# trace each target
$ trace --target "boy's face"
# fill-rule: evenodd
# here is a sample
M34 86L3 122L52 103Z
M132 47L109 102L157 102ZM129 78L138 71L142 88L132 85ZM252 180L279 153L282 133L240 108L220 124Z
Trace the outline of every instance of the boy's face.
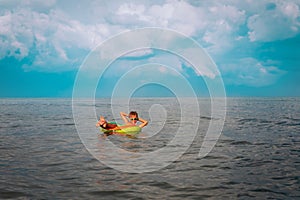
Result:
M135 115L129 115L130 120L133 121L137 121L137 116Z

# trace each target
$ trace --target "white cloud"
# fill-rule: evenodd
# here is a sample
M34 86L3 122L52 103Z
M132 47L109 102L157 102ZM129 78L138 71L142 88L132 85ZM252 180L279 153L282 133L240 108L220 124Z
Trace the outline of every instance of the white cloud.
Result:
M222 72L224 80L228 83L234 85L244 85L253 86L257 87L270 85L277 81L277 79L287 72L279 69L275 66L271 65L275 61L268 61L264 63L259 61L256 59L249 57L247 58L243 58L237 61L233 64L226 64L220 65Z
M153 63L153 67L155 65L159 65L158 70L156 73L159 71L160 72L168 73L171 71L166 69L165 65L166 66L173 69L179 73L183 72L181 59L177 56L167 52L155 53L150 49L149 50L141 51L142 52L140 55L139 51L134 52L125 55L119 59L116 60L111 64L106 72L106 76L109 77L118 77L123 75L135 67L140 66L142 66L146 64ZM147 70L143 70L143 73L156 72L148 66ZM138 59L139 56L148 55L152 54L156 56L152 56L142 59ZM135 73L136 76L140 75ZM146 54L141 54L144 53ZM135 56L137 57L132 57Z
M169 1L164 5L160 7L154 8L153 7L149 9L149 13L156 22L157 25L161 21L162 21L166 27L177 30L189 36L195 34L197 30L202 23L201 20L201 11L187 3L188 2L180 1ZM165 14L160 14L158 18L156 17L155 13L159 13L157 12L163 13Z
M223 52L232 48L235 41L236 36L235 32L239 31L239 26L245 22L246 16L245 11L237 8L233 6L226 5L218 5L210 7L210 11L209 15L211 18L209 24L206 29L205 33L203 37L203 41L212 45L208 49L209 52L214 54L218 53Z
M10 55L18 59L26 58L35 51L37 55L32 55L32 65L25 66L27 70L34 69L55 71L68 69L72 67L78 67L84 56L83 52L88 52L106 39L125 30L147 27L156 27L169 28L193 37L203 44L211 55L221 55L242 44L247 48L251 48L251 41L271 41L280 40L292 37L299 33L300 26L299 1L295 0L281 1L283 0L265 1L248 0L244 1L225 0L221 1L187 1L167 0L145 1L134 0L129 2L119 1L89 1L85 3L74 1L71 5L66 1L39 1L35 0L31 1L2 0L0 11L0 59ZM171 59L167 56L164 61L161 57L156 60L174 66L181 71L181 61ZM258 79L265 69L265 77L271 77L272 68L264 68L263 63L260 71L256 66ZM172 38L165 38L164 42L166 47L172 42ZM144 55L150 52L136 52L134 56ZM244 80L251 80L248 76L244 75ZM113 46L110 51L115 51ZM137 38L136 42L142 39ZM255 78L255 74L250 75ZM118 44L125 45L125 43Z
M54 61L50 66L54 68L59 64L60 66L65 65L67 69L72 62L78 58L76 57L70 57L70 52L74 49L82 49L89 51L102 41L105 36L110 35L109 27L106 24L86 25L76 20L69 19L65 14L65 13L59 10L52 11L48 14L27 10L29 9L19 9L14 12L6 12L4 15L0 16L0 23L1 27L0 34L0 59L8 56L12 56L20 60L28 56L32 48L36 48L37 54L36 54L32 64L32 68L51 69L45 65L49 65L49 60ZM52 70L57 71L57 68ZM29 70L28 66L25 67Z
M138 5L131 3L124 3L126 4L122 4L119 8L116 13L118 15L135 15L139 16L142 15L145 9L146 8L142 5Z
M284 15L285 15L289 18L293 20L295 20L299 15L299 5L295 4L297 3L289 2L282 2L282 3L279 8Z
M158 69L159 72L162 73L166 73L167 72L167 68L164 66L160 66Z
M190 36L196 32L203 22L202 18L204 19L205 16L202 10L196 8L184 1L171 0L165 2L161 4L155 4L145 7L143 2L135 4L133 3L121 3L118 8L116 12L116 16L112 16L113 22L119 24L121 24L132 27L138 27L151 26L174 29Z
M32 45L33 39L31 32L27 24L17 27L13 26L16 21L17 20L21 20L19 19L24 18L24 13L19 13L18 15L14 15L10 12L6 12L5 15L1 16L0 19L0 28L1 26L0 35L1 39L0 54L0 59L7 56L12 56L18 59L21 59L27 56L28 56L29 49Z
M151 63L158 63L162 65L168 66L178 71L178 72L182 72L182 63L181 59L177 56L170 53L163 53L165 54L158 55L147 60Z
M50 8L52 8L55 6L56 2L56 0L49 0L45 1L35 0L25 0L21 1L17 0L2 0L0 1L1 5L1 8L5 9L6 10L12 10L22 8L27 8L36 11L46 11ZM0 11L1 14L1 9Z
M248 26L250 30L248 34L251 41L262 41L267 42L277 40L281 40L289 38L294 36L300 33L300 23L299 19L300 15L299 9L299 5L293 2L279 1L274 9L259 13L252 16L248 19Z
M233 5L224 5L212 2L204 7L200 7L194 6L185 1L170 0L163 3L150 5L146 7L142 5L143 3L132 4L128 3L124 3L120 5L117 11L118 17L113 17L114 21L113 22L117 24L123 24L129 27L135 28L138 27L151 26L167 28L173 29L189 36L193 36L198 37L199 34L204 36L199 40L209 44L208 51L213 54L220 53L230 50L234 45L234 43L239 36L234 33L239 29L239 26L245 23L246 17L245 11L238 8Z
M121 56L124 58L137 58L146 56L150 56L153 55L153 50L151 49L140 49L133 51L128 53L128 54Z

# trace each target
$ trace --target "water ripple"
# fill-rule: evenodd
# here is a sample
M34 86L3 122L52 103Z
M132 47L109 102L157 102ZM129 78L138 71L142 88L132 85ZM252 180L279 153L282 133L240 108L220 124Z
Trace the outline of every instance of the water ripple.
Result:
M150 199L246 199L250 198L259 199L295 199L299 198L300 131L299 98L271 99L262 99L228 98L228 113L223 133L215 147L205 158L199 158L198 153L209 122L213 119L209 116L209 112L203 113L199 117L201 121L197 137L187 152L170 165L156 172L140 174L132 174L119 172L106 166L91 156L81 142L76 130L72 116L72 107L70 99L56 100L34 100L26 99L0 101L1 110L0 117L0 170L1 178L0 195L1 199ZM168 123L161 132L150 138L144 138L133 139L124 137L108 136L110 140L123 149L140 152L151 152L163 147L174 138L176 128L168 126L178 124L179 114L177 109L168 109ZM86 107L95 107L102 113L110 113L110 101L106 99L98 99L94 105L91 101L82 101L79 106ZM168 99L141 99L133 100L132 104L149 107L153 104L160 104L167 107L172 108ZM209 108L207 99L198 99L201 108ZM147 120L147 111L143 115ZM104 140L99 134L99 140Z

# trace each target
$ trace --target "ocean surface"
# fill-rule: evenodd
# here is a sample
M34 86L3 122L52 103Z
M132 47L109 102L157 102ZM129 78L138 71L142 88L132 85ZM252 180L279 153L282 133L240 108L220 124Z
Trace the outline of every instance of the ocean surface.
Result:
M212 151L205 158L199 158L198 154L210 121L215 120L210 115L210 100L205 98L199 98L200 112L192 117L181 118L180 103L174 98L138 98L130 100L129 105L124 102L120 101L120 105L114 104L114 111L120 111L137 110L142 118L149 120L149 124L137 138L132 138L113 135L106 137L95 127L96 120L87 118L85 123L89 124L90 132L83 133L91 136L90 147L81 140L82 136L78 132L73 117L71 99L0 99L0 177L0 199L159 199L300 199L300 98L227 98L227 112L223 130L221 135ZM177 135L188 137L193 130L189 130L189 125L195 120L199 120L199 126L196 131L196 135L189 147L179 158L158 170L141 173L129 173L106 165L97 154L93 155L89 152L105 152L109 155L110 149L103 149L102 144L109 141L125 151L144 153L155 151L164 147ZM95 108L95 116L105 115L108 120L119 120L111 111L112 102L108 99L97 99L96 101L82 100L77 106L82 109L82 115L87 114L89 108ZM158 156L153 162L153 166L165 159ZM178 134L176 131L185 124L186 128ZM189 108L193 114L194 108ZM122 164L115 161L118 166Z

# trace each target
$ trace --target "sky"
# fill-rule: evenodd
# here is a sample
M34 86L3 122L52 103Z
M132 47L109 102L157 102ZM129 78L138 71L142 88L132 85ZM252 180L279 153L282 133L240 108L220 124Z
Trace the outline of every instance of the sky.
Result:
M152 27L173 30L195 40L213 61L220 72L217 76L221 77L224 83L227 96L270 96L274 97L291 96L300 96L300 0L248 0L242 1L234 0L198 1L188 0L184 1L170 0L135 0L129 1L123 0L103 1L89 0L84 1L50 0L46 1L30 0L21 1L13 0L0 0L0 97L72 97L76 75L90 53L107 40L123 32L141 28ZM154 84L142 84L134 91L133 96L190 96L182 86L175 93L167 85L177 82L178 77L187 80L198 96L209 96L204 80L208 78L213 82L216 77L195 70L187 61L169 52L151 48L131 52L116 59L110 66L99 81L95 95L101 97L111 96L115 86L122 83L123 91L138 81L142 82L144 78L158 78L165 81L166 85ZM127 81L121 81L124 74L129 75ZM147 65L147 63L159 63L159 65ZM134 68L141 65L145 67L139 68Z

